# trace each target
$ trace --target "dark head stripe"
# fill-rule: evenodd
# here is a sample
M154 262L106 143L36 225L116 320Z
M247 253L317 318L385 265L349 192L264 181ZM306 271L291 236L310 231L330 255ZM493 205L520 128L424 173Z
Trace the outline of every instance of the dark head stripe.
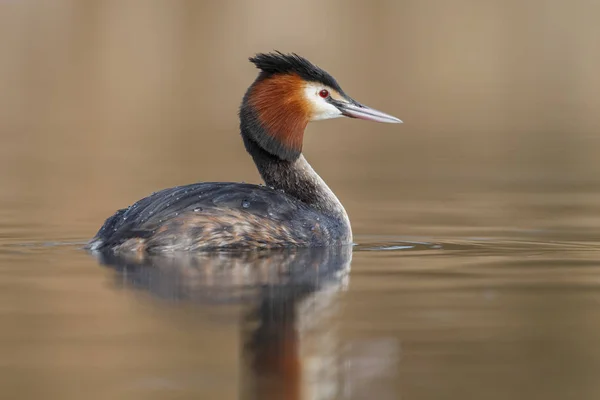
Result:
M298 75L306 81L319 82L332 88L343 94L341 87L333 77L325 71L304 58L294 53L290 54L285 54L278 51L270 53L260 53L249 59L258 68L268 75L279 74L290 74L294 73Z

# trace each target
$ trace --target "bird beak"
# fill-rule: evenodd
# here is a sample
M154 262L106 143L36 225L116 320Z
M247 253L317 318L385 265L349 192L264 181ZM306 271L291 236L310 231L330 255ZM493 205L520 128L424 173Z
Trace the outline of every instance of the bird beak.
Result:
M342 113L343 115L348 117L385 123L402 123L401 120L393 116L363 105L357 102L336 101L335 105Z

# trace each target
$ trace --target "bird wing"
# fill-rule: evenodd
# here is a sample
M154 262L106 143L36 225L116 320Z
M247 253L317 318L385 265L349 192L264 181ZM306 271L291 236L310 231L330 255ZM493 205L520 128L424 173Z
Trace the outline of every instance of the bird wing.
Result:
M117 246L130 239L146 240L146 245L181 247L186 245L186 249L206 247L229 247L244 243L249 246L267 246L269 241L284 243L300 241L299 245L306 244L318 239L320 230L314 228L315 222L322 219L321 214L307 205L281 192L265 186L241 183L206 182L165 189L154 193L140 200L126 209L119 210L105 222L91 242L103 248Z

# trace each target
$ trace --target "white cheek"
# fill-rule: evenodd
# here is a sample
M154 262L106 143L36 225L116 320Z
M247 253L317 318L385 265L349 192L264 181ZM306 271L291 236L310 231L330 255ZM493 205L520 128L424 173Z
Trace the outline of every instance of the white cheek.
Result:
M305 96L309 101L312 105L313 111L313 117L310 119L313 121L337 118L342 116L341 112L334 106L318 95L320 88L312 85L308 85L305 90Z
M321 107L323 108L318 109L313 116L312 120L315 121L335 118L342 117L342 113L335 107L328 103L326 103Z

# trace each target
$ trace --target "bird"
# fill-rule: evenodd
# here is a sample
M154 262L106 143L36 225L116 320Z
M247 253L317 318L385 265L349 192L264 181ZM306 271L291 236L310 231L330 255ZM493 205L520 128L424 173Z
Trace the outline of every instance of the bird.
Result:
M246 150L252 158L264 184L224 182L202 182L160 190L115 213L105 221L94 237L84 246L90 251L137 255L180 252L310 247L352 244L353 236L348 214L334 193L308 163L302 153L304 132L308 122L343 117L387 123L402 123L400 119L364 105L347 95L332 75L298 54L275 51L266 53L259 53L249 59L259 70L258 75L243 97L239 111L240 133Z

